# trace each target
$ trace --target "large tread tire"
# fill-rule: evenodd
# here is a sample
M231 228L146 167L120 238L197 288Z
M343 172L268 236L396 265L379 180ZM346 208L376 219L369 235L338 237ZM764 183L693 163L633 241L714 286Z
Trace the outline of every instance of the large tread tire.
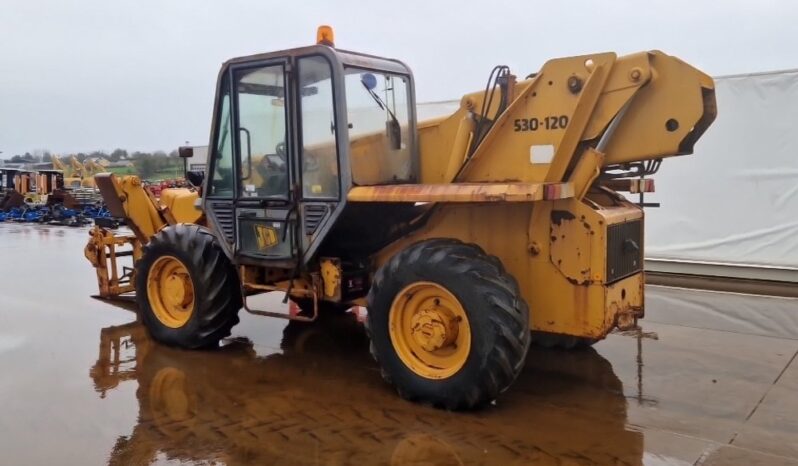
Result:
M177 224L163 229L154 235L143 249L142 258L136 263L136 296L141 319L151 335L155 340L166 345L189 349L207 348L217 346L220 340L230 335L232 327L239 322L238 312L242 306L242 298L236 271L222 250L212 232L202 226L191 224ZM194 294L194 307L191 317L182 327L172 328L165 325L156 317L148 298L147 287L148 275L154 262L164 255L174 256L185 265L193 282Z
M600 340L586 337L582 337L538 331L532 331L532 344L545 348L567 350L583 350L591 347Z
M470 409L480 407L494 400L511 385L523 368L530 343L528 306L521 296L517 283L506 271L498 259L485 253L479 246L452 239L431 239L414 244L394 256L376 273L368 297L368 329L371 353L380 366L383 378L394 386L403 398L451 410ZM392 344L389 327L391 305L398 293L408 285L420 281L433 282L445 288L455 296L464 308L471 330L471 349L462 368L448 378L432 379L418 375L403 363Z

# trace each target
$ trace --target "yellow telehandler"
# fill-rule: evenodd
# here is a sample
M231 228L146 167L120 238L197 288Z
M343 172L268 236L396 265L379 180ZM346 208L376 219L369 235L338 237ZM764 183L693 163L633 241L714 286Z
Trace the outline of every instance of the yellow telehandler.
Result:
M80 171L75 170L72 160L70 160L70 166L68 166L62 161L60 157L56 155L51 155L51 162L54 170L59 170L63 173L64 179L64 186L69 189L77 189L82 187L82 179Z
M401 61L334 48L331 28L320 27L317 45L232 59L223 65L218 78L206 173L189 175L197 187L165 190L158 200L142 188L139 178L100 174L95 179L113 215L123 218L133 233L126 236L97 225L84 252L96 268L102 297L135 291L141 320L157 342L185 348L209 348L231 333L241 308L255 314L311 321L323 312L343 312L354 304L366 306L371 350L385 378L405 398L448 409L467 409L488 403L509 387L522 368L531 341L570 348L594 344L615 328L630 329L644 313L643 209L617 192L643 193L654 189L650 178L665 157L688 154L716 116L713 79L683 62L656 50L624 56L604 53L551 60L538 72L519 81L504 65L495 67L484 90L465 95L456 113L437 119L417 123L413 75ZM247 298L255 293L282 291L303 309L294 316L250 308ZM120 255L132 255L134 267L119 269ZM181 156L191 156L191 148L181 148Z

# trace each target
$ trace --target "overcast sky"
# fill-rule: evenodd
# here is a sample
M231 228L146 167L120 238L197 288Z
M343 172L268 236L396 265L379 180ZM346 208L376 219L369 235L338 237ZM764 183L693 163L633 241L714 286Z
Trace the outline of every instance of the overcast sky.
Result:
M677 56L713 75L798 68L798 2L789 0L541 1L393 0L353 1L179 0L0 0L0 144L1 158L38 149L49 149L58 153L125 148L132 150L170 150L185 142L207 144L215 80L221 63L230 57L312 44L318 24L332 24L339 47L405 60L414 71L419 102L452 99L483 87L493 65L508 64L519 77L534 71L548 58L606 51L626 53L656 48Z

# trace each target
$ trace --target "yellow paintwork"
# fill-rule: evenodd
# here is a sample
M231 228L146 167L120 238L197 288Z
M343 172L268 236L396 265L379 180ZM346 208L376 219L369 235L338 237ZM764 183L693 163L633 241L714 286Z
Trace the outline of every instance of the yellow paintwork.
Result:
M108 298L135 291L133 276L124 277L124 270L118 262L117 253L122 252L117 249L130 244L133 263L136 263L142 256L141 243L135 235L116 235L111 231L95 226L89 233L90 238L84 250L84 254L95 269L98 283L99 295L104 298Z
M198 191L187 188L168 188L161 191L159 200L161 205L168 209L176 223L198 223L203 215L202 211L196 206L196 202L199 197Z
M120 178L112 177L114 181L114 188L118 197L122 202L124 210L124 218L132 220L128 225L137 235L142 242L146 244L152 236L168 224L160 210L158 204L153 202L149 193L144 188L138 176L124 176Z
M107 181L101 180L98 185L103 196L111 211L112 215L122 217L128 220L128 226L134 231L141 242L146 244L153 235L169 224L182 223L200 223L203 214L195 205L198 195L197 191L187 188L171 188L162 190L160 200L154 198L150 192L146 190L138 176L128 176L116 177L115 175L99 174L98 177L107 179ZM114 212L114 204L120 205L120 212Z
M84 174L85 168L78 160L73 154L70 158L70 164L73 171L73 175L79 176L81 179L84 178Z
M195 300L193 284L188 269L179 259L173 256L161 256L152 264L147 277L147 287L148 301L157 319L164 325L171 328L179 328L185 325L190 319L193 313Z
M62 160L56 155L51 155L51 162L54 169L63 171L64 177L64 186L67 188L78 188L82 186L82 181L80 177L74 176L73 169L70 167L64 164Z
M140 258L142 245L148 243L152 236L166 226L178 223L203 223L204 219L201 211L194 206L199 193L187 188L170 188L162 191L160 200L155 199L144 187L137 176L129 176L117 177L111 174L98 174L97 185L112 215L126 219L128 227L133 231L134 235L117 234L100 226L95 226L90 232L90 238L83 253L94 267L97 275L100 296L107 298L134 291L135 273L133 269L127 277L119 272L123 269L118 262L119 249L129 244L133 252L133 261L134 265Z
M491 202L527 202L545 200L563 199L573 197L574 191L573 186L569 183L452 183L448 184L431 184L427 185L415 184L353 187L348 193L347 199L352 202L435 202L458 203Z
M580 199L584 198L593 183L600 174L600 167L602 166L605 156L600 152L592 148L588 148L584 153L582 157L575 166L570 178L574 188L576 198Z
M70 163L72 170L72 176L80 180L81 187L86 188L92 188L96 187L94 177L90 176L85 165L80 163L76 157L73 154L70 158Z
M530 329L601 339L612 329L617 318L622 315L641 316L643 311L642 272L609 286L605 285L606 257L606 229L607 225L642 218L642 210L631 203L623 202L616 206L604 205L595 209L580 201L568 199L559 201L527 203L444 204L436 206L436 211L426 225L383 250L375 260L380 266L397 252L418 241L434 238L455 238L480 245L486 252L499 258L506 269L518 282L522 296L530 306ZM551 214L552 209L573 213L574 220L563 220L555 232L560 236L553 240ZM618 290L618 296L607 297L610 288ZM594 201L603 202L599 195ZM622 289L624 298L620 299Z
M54 169L63 171L65 177L70 176L71 174L70 170L61 160L58 156L53 154L51 157L51 162Z
M340 260L336 258L322 258L320 261L320 269L323 286L323 295L326 300L333 301L340 301L342 290L341 288L342 272Z
M421 184L458 183L442 189L438 196L426 196L425 202L439 202L423 227L384 249L376 258L378 266L412 243L429 238L456 238L477 244L500 259L519 284L522 296L531 307L531 329L600 339L616 326L630 326L643 312L643 273L639 273L607 285L607 230L610 225L643 218L643 210L610 192L597 191L595 184L602 167L613 164L667 157L692 152L692 144L715 118L713 79L675 58L656 51L620 57L607 53L551 60L533 78L509 86L510 103L460 169L460 151L474 135L467 130L469 115L482 109L483 91L463 96L460 109L450 116L419 124ZM448 189L462 183L565 183L572 187L572 198L559 200L529 199L537 202L446 204ZM499 105L496 97L487 117L494 118ZM367 193L356 192L357 200L368 201ZM678 120L678 125L667 125L668 120ZM546 119L557 119L556 127Z
M714 84L710 77L679 60L656 51L617 57L614 52L557 59L547 62L535 77L518 83L514 88L515 99L498 119L460 174L458 181L523 181L536 182L561 180L567 166L579 156L578 142L597 139L624 106L628 103L626 113L606 147L604 165L672 156L685 153L680 144L694 126L703 131L715 117ZM464 135L458 131L463 121L472 110L480 111L483 98L483 91L463 96L460 109L450 116L419 124L421 183L448 183L451 148L462 143ZM556 151L551 164L530 163L530 147L534 145L553 145ZM515 119L537 118L540 126L536 131L515 131ZM543 129L543 118L563 116L569 117L565 128ZM576 94L568 89L568 79L574 76L582 82L582 89ZM665 123L670 117L679 120L678 130L671 132L666 130Z
M467 315L459 300L448 290L436 283L420 281L412 283L399 292L393 302L389 314L389 328L390 338L397 355L408 368L420 376L430 379L441 379L450 377L459 371L467 360L471 347L471 331Z

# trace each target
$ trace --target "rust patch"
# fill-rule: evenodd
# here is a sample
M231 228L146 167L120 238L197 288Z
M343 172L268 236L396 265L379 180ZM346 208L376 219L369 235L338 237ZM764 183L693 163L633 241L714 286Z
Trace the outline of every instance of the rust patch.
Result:
M565 278L566 278L568 282L575 286L585 287L589 285L589 280L583 280L581 281L571 277L566 276Z
M571 183L486 183L415 184L390 185L382 186L360 186L351 189L347 195L347 199L352 202L439 202L462 203L485 202L527 202L545 200L565 199L574 196Z

